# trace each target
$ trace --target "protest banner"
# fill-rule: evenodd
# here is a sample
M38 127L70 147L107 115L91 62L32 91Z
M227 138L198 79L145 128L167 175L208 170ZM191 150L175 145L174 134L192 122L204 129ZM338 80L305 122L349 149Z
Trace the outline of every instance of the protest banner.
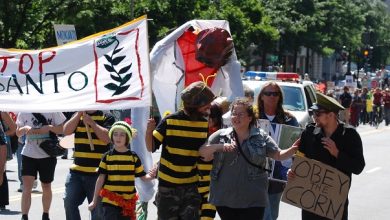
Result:
M327 218L338 220L342 218L344 207L347 197L350 185L350 179L347 175L332 167L315 160L310 159L303 157L296 156L294 159L291 170L296 174L295 178L287 183L283 193L282 201L295 206L306 210Z
M149 57L147 22L146 15L119 27L92 35L88 37L57 47L35 50L0 49L0 111L30 112L61 112L70 111L124 109L135 107L141 107L150 106L151 100Z

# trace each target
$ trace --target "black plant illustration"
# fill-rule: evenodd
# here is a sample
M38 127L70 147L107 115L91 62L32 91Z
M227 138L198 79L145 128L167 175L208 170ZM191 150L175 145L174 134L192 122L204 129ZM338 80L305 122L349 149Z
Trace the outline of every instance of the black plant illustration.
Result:
M119 95L126 91L131 85L124 85L132 78L132 72L126 73L131 69L132 63L129 65L124 67L117 71L115 67L124 60L126 56L114 56L118 53L124 48L118 48L119 42L115 36L108 36L99 40L96 44L98 48L106 48L116 42L116 45L111 55L111 56L106 54L104 55L109 64L104 64L105 69L110 73L110 77L118 83L109 83L104 86L107 89L115 91L111 96Z

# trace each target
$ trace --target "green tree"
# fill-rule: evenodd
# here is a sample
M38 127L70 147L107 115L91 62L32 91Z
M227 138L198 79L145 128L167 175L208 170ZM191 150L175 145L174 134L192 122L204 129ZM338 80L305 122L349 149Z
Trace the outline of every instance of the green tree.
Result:
M358 6L353 4L353 0L303 0L299 1L291 0L264 0L265 7L267 8L267 13L271 16L273 25L283 31L283 41L284 49L288 51L292 51L296 58L297 52L301 46L312 49L316 52L324 55L328 55L348 44L352 48L357 48L361 43L360 38L363 31L364 18Z
M53 38L48 38L48 34L52 31L53 26L52 22L56 20L57 14L67 6L68 1L64 0L40 1L31 1L27 0L21 1L16 1L0 0L0 47L7 48L39 48L46 42L53 42Z

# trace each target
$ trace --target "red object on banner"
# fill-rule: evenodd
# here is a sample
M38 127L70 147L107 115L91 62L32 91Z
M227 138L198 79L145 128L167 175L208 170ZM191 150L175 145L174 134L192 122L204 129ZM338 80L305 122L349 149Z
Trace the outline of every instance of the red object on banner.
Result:
M196 58L198 61L203 63L210 67L218 69L223 66L228 62L231 55L233 51L233 41L230 34L227 30L220 28L210 28L202 30L200 33L199 31L196 41Z
M210 87L214 81L215 75L213 75L217 73L217 69L211 68L200 62L195 59L196 41L197 35L191 31L189 29L183 33L183 35L178 38L177 42L182 52L184 62L185 70L185 87L194 82L198 81L202 81L206 83Z

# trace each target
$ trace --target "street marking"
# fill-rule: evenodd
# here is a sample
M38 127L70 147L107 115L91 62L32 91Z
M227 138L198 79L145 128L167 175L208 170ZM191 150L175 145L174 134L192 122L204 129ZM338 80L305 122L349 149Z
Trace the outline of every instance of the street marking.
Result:
M364 173L372 173L378 171L382 169L381 167L376 167L374 168L369 170Z

